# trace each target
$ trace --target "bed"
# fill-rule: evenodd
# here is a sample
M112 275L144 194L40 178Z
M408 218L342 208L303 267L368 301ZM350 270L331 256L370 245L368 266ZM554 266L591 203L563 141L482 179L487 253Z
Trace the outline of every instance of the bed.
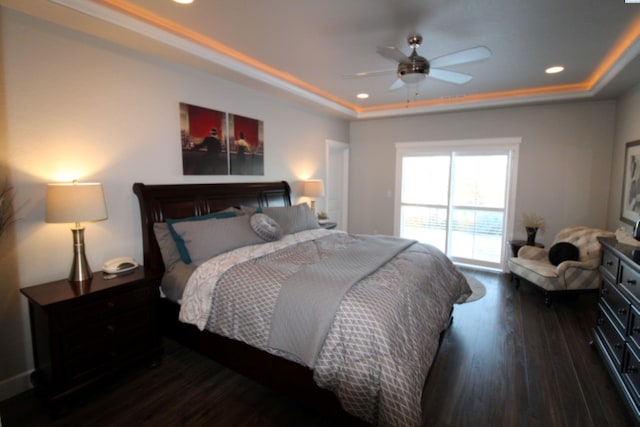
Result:
M166 298L160 300L160 327L164 335L246 376L289 395L307 405L345 420L351 425L419 425L421 421L420 398L422 387L438 348L440 336L450 322L453 305L464 301L471 293L464 277L437 248L383 236L358 236L319 227L306 205L292 205L290 185L283 182L149 185L134 183L133 190L139 200L142 228L144 266L147 273L156 276ZM177 261L168 259L167 248L177 243Z

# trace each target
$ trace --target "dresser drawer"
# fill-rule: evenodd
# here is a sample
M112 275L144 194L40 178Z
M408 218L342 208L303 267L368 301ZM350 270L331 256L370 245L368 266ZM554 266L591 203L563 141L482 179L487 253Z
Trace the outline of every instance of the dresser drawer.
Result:
M625 366L622 375L624 381L627 385L636 404L640 404L640 358L635 350L628 345L625 350Z
M619 281L622 287L634 298L638 301L640 301L640 273L631 268L627 263L621 262L619 275L620 279Z
M597 328L600 333L605 339L605 345L608 352L616 362L616 366L618 370L622 367L623 356L624 352L625 342L624 338L615 324L613 319L610 316L608 309L605 307L600 306L597 323Z
M615 282L617 277L619 262L619 258L609 251L604 250L602 254L602 259L601 266L600 270L602 274L607 276L613 282Z
M630 302L620 291L617 285L613 285L607 280L603 280L602 287L600 291L601 296L600 303L605 305L609 310L619 329L622 334L626 333L630 312Z
M636 347L640 349L640 310L637 306L632 306L630 316L629 327L627 333L627 340L633 343Z

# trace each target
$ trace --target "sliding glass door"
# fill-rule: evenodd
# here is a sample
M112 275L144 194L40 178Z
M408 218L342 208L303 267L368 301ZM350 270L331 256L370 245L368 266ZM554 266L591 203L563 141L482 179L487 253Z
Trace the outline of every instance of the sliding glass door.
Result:
M502 269L507 231L513 149L491 147L472 147L461 149L431 149L403 150L398 155L399 177L399 202L397 208L397 228L399 236L413 239L436 246L444 252L455 262L498 269Z

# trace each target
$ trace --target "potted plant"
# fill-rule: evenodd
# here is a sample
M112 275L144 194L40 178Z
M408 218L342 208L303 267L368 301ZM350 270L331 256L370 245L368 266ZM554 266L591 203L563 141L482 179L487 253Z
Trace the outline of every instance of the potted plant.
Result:
M527 245L534 246L537 232L544 233L545 227L545 223L543 218L536 214L524 213L522 215L522 224L526 230L527 236Z
M317 213L317 216L319 223L324 223L328 221L328 215L326 212L322 211L321 211Z

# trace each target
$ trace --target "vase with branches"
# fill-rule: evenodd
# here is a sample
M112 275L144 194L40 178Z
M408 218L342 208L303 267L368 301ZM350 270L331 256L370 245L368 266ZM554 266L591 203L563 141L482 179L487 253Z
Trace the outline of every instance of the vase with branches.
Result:
M13 188L9 184L8 180L6 178L0 186L0 237L2 237L9 227L14 221L13 198Z
M527 240L526 244L529 245L534 246L537 232L544 233L545 227L545 222L543 218L536 214L527 213L523 213L521 222L525 229L527 234Z

